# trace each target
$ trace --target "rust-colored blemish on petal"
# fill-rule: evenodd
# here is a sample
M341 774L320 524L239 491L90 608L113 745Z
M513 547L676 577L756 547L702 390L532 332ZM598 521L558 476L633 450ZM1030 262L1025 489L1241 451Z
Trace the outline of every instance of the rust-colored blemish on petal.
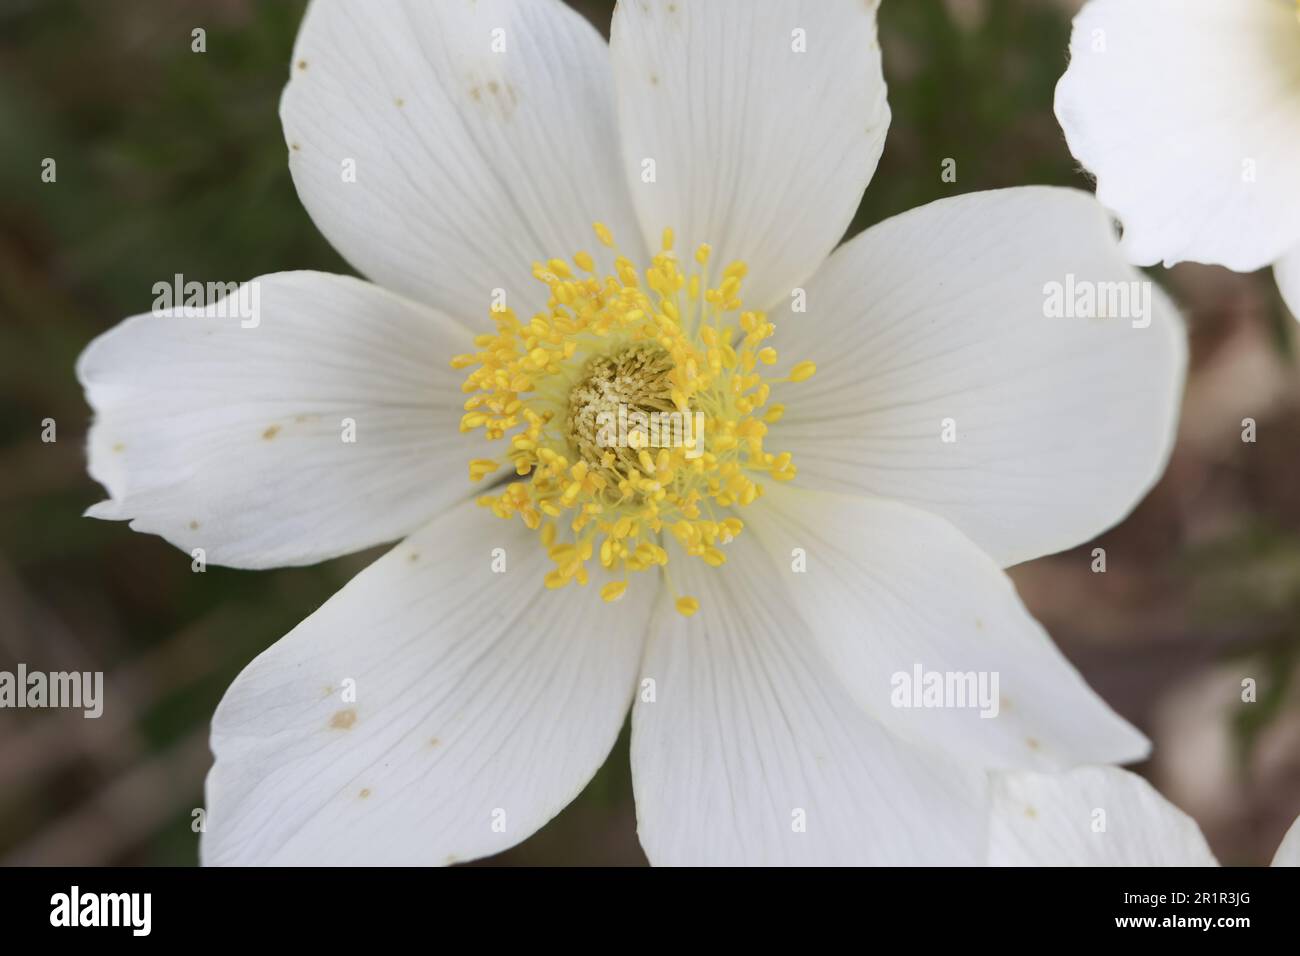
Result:
M356 723L357 715L355 708L346 708L335 713L329 722L329 726L334 729L348 730Z
M510 119L518 103L518 93L513 85L496 80L489 80L484 83L476 83L470 87L469 94L472 101L496 113L501 120L505 121Z

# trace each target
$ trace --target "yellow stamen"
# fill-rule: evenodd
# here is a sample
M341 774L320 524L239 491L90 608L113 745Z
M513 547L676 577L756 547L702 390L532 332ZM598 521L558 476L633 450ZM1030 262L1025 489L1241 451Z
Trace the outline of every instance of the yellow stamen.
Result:
M533 264L533 275L549 289L547 309L522 322L508 309L491 313L497 332L475 338L476 353L452 358L454 368L470 368L462 390L467 396L460 428L509 445L505 455L517 479L477 500L504 520L516 516L538 534L555 567L544 578L548 589L587 584L589 560L618 578L599 588L604 601L618 600L627 590L626 573L665 567L669 559L663 536L670 533L686 553L716 568L726 563L725 545L743 531L743 522L726 512L753 503L763 494L755 476L789 482L797 473L789 453L772 454L763 448L768 424L781 418L782 406L767 406L771 389L758 370L777 363L777 351L766 343L776 330L764 313L744 309L741 289L749 268L742 262L729 263L715 280L709 277L710 246L697 246L689 274L673 253L674 231L665 228L661 250L643 270L619 254L607 226L594 223L595 235L616 254L613 275L599 275L589 252ZM498 460L483 458L469 462L470 479L478 482L500 468ZM804 360L793 367L786 382L800 382L814 374L815 364ZM687 617L699 609L696 598L682 597L675 605Z
M790 382L802 382L812 377L816 371L816 364L811 361L803 361L796 364L791 370L789 377Z

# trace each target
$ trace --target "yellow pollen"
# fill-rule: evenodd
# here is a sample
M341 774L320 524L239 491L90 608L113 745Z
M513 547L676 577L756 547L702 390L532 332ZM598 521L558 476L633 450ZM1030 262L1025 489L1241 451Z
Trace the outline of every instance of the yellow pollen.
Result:
M802 382L812 377L816 371L816 366L814 362L810 361L804 361L795 365L791 370L789 377L790 382Z
M676 610L685 617L690 617L696 613L699 608L699 604L698 600L692 597L680 597L675 603Z
M612 602L616 601L622 597L627 587L627 581L617 581L606 584L601 590L601 595L604 601L608 602Z
M768 424L780 420L782 405L768 405L772 384L758 370L777 363L777 351L766 343L775 330L765 313L744 309L741 291L748 266L734 261L716 274L707 243L696 247L687 273L673 251L674 231L665 228L660 251L643 270L621 255L607 226L595 223L597 240L615 252L613 275L600 276L589 252L533 264L533 276L550 290L547 309L523 323L509 309L492 312L497 332L475 338L476 353L452 357L452 368L468 369L461 431L481 431L487 440L509 444L504 453L469 462L470 480L480 482L507 461L516 479L477 500L504 520L517 516L539 536L555 566L544 578L549 589L588 583L588 562L595 561L617 578L599 589L604 601L616 601L626 593L628 573L666 566L665 535L671 534L686 553L716 567L726 563L724 548L745 526L731 511L755 502L763 493L756 477L788 482L797 473L789 453L770 453L763 447ZM803 381L816 371L813 362L795 364L785 382ZM697 598L677 598L676 609L688 618L699 609Z

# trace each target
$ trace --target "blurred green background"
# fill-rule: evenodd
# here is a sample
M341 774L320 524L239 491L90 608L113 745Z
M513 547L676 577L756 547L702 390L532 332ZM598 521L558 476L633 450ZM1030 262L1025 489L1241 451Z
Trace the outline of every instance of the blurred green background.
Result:
M0 0L0 503L0 669L103 670L111 704L99 721L60 711L0 711L0 863L191 864L197 859L191 819L208 765L207 722L223 690L246 662L322 603L377 552L299 570L191 573L188 556L127 526L79 517L101 494L85 473L83 443L89 412L72 372L77 354L94 335L151 305L153 282L176 273L236 280L288 269L351 270L317 233L295 198L276 110L304 0ZM1108 550L1108 573L1090 573L1090 545L1013 571L1026 602L1101 694L1155 739L1157 757L1140 770L1200 822L1224 863L1267 863L1284 829L1300 810L1300 557L1300 404L1290 319L1269 278L1185 265L1156 276L1185 308L1192 334L1193 365L1178 448L1166 478L1130 519L1098 540ZM851 230L948 194L1032 183L1090 185L1070 157L1052 113L1053 86L1063 69L1074 0L885 0L880 27L893 120L884 155ZM636 839L625 734L610 761L576 802L535 837L489 863L644 864ZM611 2L574 2L605 33ZM1240 420L1249 415L1260 423L1257 444L1240 442ZM1240 702L1242 678L1258 680L1258 702ZM190 30L207 29L207 53L190 52ZM39 179L44 157L57 158L57 183ZM942 183L940 164L956 158L958 182ZM57 443L40 440L45 418L57 420Z

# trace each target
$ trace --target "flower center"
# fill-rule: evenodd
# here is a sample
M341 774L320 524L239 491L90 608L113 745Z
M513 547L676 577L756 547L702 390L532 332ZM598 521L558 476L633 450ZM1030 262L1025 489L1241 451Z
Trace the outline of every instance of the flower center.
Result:
M666 229L661 250L641 272L624 256L616 255L614 276L599 276L589 253L534 264L533 275L551 291L547 309L523 323L507 308L493 314L498 331L476 338L476 353L454 357L454 368L469 368L461 431L482 430L488 441L509 438L508 457L519 480L478 500L501 518L518 517L538 533L556 567L544 579L550 589L588 582L587 562L594 559L619 578L600 589L607 602L624 595L629 573L660 568L672 588L663 534L672 533L686 552L716 567L726 562L722 547L742 531L744 522L730 512L759 498L763 488L754 479L792 480L796 472L789 453L771 454L763 446L768 424L781 418L782 406L768 404L772 383L803 381L816 371L812 362L799 362L783 380L765 380L759 369L776 363L776 350L762 344L775 330L764 313L744 309L740 295L747 268L741 261L727 265L712 286L709 246L699 246L687 271L673 252L673 233ZM471 481L480 481L501 467L495 459L474 459L469 466ZM694 597L677 597L677 610L689 616L699 608ZM594 229L602 244L616 248L608 229L598 222Z
M672 357L657 344L632 346L613 355L596 357L589 362L585 376L570 390L566 425L569 447L613 488L641 467L640 452L649 447L664 447L662 438L672 439L672 422L693 422L693 416L677 411L673 403L670 376L673 366ZM659 434L664 423L668 426L668 436ZM679 424L678 435L684 430Z

